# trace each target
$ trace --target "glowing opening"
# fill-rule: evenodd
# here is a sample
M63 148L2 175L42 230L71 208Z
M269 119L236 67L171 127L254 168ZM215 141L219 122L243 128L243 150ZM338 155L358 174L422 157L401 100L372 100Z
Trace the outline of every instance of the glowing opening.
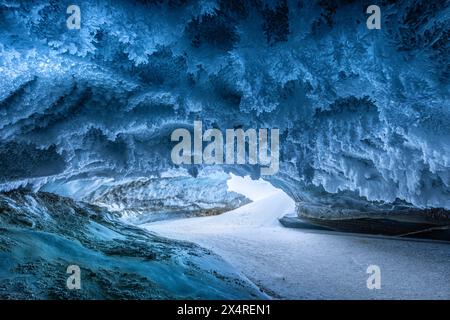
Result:
M249 176L240 177L230 173L231 178L227 182L228 190L236 192L242 194L251 200L256 201L265 198L278 192L283 192L282 190L275 187L271 184L263 179L254 180Z

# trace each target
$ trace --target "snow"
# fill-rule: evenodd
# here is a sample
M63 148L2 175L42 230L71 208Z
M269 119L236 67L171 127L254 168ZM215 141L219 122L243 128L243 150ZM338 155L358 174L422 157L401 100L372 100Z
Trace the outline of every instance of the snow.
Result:
M279 217L294 210L294 203L287 195L280 191L270 196L218 216L155 222L142 226L146 229L166 237L194 242L220 255L238 271L242 273L273 298L300 299L450 299L450 246L445 243L426 241L419 241L350 234L332 233L283 228L278 221ZM378 265L381 269L381 290L368 290L366 283L369 276L366 272L369 265Z

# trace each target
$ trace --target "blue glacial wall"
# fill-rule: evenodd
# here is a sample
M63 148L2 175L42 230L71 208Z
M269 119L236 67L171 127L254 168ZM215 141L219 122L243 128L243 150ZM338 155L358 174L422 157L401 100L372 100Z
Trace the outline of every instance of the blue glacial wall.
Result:
M43 186L41 190L61 195L65 195L74 199L99 206L119 215L125 221L135 224L140 224L158 220L187 217L215 215L235 209L252 201L241 194L228 190L227 182L230 176L222 172L202 172L197 177L193 177L186 172L175 171L176 176L170 176L167 172L164 176L155 178L123 179L118 181L111 178L98 179L98 177L68 181L63 178Z
M7 299L249 299L268 298L250 282L237 273L225 262L210 252L192 244L162 238L131 225L120 222L117 215L95 206L84 203L78 203L71 199L44 192L32 193L21 189L0 194L0 299ZM69 275L66 271L72 265L80 266L81 290L69 290L66 286Z
M19 187L52 188L52 184L89 178L93 181L108 178L118 181L157 175L174 167L170 159L170 134L175 128L192 126L194 120L201 120L206 128L280 128L280 172L268 179L298 201L318 202L336 198L387 203L401 202L420 208L450 208L450 114L449 93L450 65L449 60L450 10L448 1L378 1L382 17L381 30L369 30L366 26L366 1L208 1L75 1L81 10L81 29L68 31L66 25L68 1L12 1L0 0L0 186L3 191ZM218 169L258 177L258 167L243 166L222 166ZM202 166L185 168L195 176Z

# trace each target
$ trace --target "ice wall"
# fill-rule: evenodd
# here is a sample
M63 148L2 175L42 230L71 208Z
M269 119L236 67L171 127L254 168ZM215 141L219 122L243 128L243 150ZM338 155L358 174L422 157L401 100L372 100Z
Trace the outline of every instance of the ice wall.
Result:
M174 128L192 126L194 120L202 120L205 127L230 128L280 128L281 159L280 172L270 180L298 201L318 199L319 195L337 195L389 202L399 199L419 207L442 207L450 209L450 156L449 55L450 11L448 1L378 1L382 15L382 30L367 30L366 2L357 1L101 1L73 1L81 7L81 30L68 30L66 24L68 1L2 1L0 5L0 186L2 190L25 186L41 187L63 179L130 179L159 174L173 167L170 158L170 134ZM224 170L257 177L259 169L249 166L223 166ZM201 168L187 167L194 177Z

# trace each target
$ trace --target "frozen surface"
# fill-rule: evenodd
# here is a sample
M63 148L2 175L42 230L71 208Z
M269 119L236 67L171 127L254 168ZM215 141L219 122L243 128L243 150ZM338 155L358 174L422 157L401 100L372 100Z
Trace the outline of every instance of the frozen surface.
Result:
M277 218L294 210L294 202L283 193L279 193L218 216L186 219L167 222L156 222L145 225L146 229L168 237L192 241L218 254L274 298L303 299L450 299L450 245L446 243L417 241L347 234L307 231L299 229L285 229L279 223ZM369 276L366 272L369 265L378 265L381 269L381 290L369 290L365 284Z
M95 206L76 202L71 199L47 193L32 193L21 191L0 194L0 299L200 299L244 299L267 298L253 284L218 257L194 245L162 238L120 221L117 215ZM81 270L81 290L70 290L65 286L68 275L65 271L69 265L78 265Z
M192 129L194 120L202 120L204 128L280 129L280 171L269 179L273 185L285 191L297 204L284 196L274 195L221 216L152 224L147 227L169 236L188 239L214 250L274 297L303 298L449 298L449 245L368 237L315 233L280 228L276 218L289 210L327 218L388 214L423 211L432 220L437 208L450 209L450 9L448 0L381 1L382 30L366 29L366 1L311 1L277 0L245 1L211 0L175 1L77 0L82 15L81 30L66 29L67 1L0 0L0 190L20 193L1 195L0 228L0 293L42 297L65 296L63 291L48 292L48 284L60 284L59 276L73 253L98 277L93 280L89 297L135 297L134 285L141 290L137 297L261 297L247 281L230 271L230 278L240 280L244 288L216 278L209 268L217 265L219 274L227 268L217 257L194 258L200 248L154 237L135 228L130 231L122 221L92 221L91 211L108 209L128 218L155 210L201 212L229 210L242 204L242 197L226 191L224 176L229 173L259 178L259 167L246 165L207 167L200 165L179 167L172 165L170 133L177 128ZM370 292L365 286L367 265L377 264L383 269L383 290ZM155 252L166 254L168 249L174 249L170 262L143 262L143 255ZM111 270L135 273L120 287L122 277L111 275ZM79 200L96 203L105 208L96 210ZM193 271L191 263L206 263ZM151 280L141 287L141 276ZM54 194L25 192L21 188ZM102 288L119 287L116 293Z
M0 174L0 190L8 190L23 186L35 188L61 186L61 180L87 182L84 188L93 188L106 179L122 182L157 175L173 167L170 158L170 134L175 128L192 126L194 120L202 120L206 128L279 128L281 135L281 171L270 180L298 201L320 201L323 193L390 203L397 199L421 208L439 207L450 208L449 18L449 1L381 1L382 30L366 29L365 3L361 1L213 1L114 1L77 1L82 11L82 29L69 31L66 27L66 2L1 0L0 5L0 156L2 167ZM257 177L260 169L248 166L223 166L225 170ZM194 177L201 168L193 166L186 168Z
M241 194L228 190L227 182L230 176L221 171L201 172L197 177L193 177L187 173L178 171L174 173L166 172L162 177L136 178L117 181L113 179L76 179L72 181L61 179L45 186L41 190L67 196L106 208L111 212L117 212L124 220L137 224L144 222L183 216L198 216L219 214L236 208L251 201Z

